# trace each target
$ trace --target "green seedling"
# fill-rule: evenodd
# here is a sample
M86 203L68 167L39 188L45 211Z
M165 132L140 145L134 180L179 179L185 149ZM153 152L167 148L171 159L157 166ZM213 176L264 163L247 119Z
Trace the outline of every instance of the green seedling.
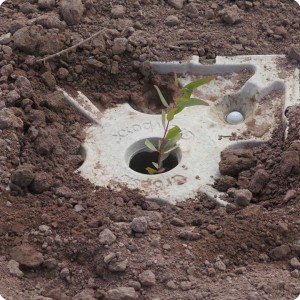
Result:
M158 162L152 162L153 167L147 167L146 169L149 174L155 174L162 173L166 171L164 167L163 168L163 163L174 150L179 147L178 142L182 136L182 130L176 125L170 128L170 123L174 118L175 115L181 112L184 108L199 105L208 105L208 103L202 100L191 97L194 89L209 82L215 78L213 77L208 77L196 80L188 84L181 88L179 86L178 78L176 73L174 73L174 82L176 89L175 98L172 103L168 104L166 100L158 86L154 86L156 90L163 105L166 109L162 110L162 114L161 118L164 131L163 137L158 141L158 145L153 145L150 140L146 139L145 144L147 148L154 152L158 152Z

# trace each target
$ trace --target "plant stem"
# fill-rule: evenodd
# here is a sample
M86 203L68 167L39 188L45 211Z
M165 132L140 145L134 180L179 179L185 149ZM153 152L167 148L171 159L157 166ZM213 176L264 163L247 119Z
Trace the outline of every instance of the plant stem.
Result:
M162 139L161 144L159 149L158 164L158 172L159 174L162 168L162 164L161 160L163 147L165 142L166 134L167 134L170 121L167 121L167 124L165 128L164 135Z

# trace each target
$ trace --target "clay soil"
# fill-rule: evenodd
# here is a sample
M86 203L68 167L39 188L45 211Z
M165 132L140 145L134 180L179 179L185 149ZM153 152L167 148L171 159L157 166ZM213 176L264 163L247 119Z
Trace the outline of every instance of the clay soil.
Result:
M191 1L136 0L130 1L84 0L82 10L75 0L74 5L80 17L72 17L76 24L72 25L61 7L61 1L5 1L0 8L0 205L0 293L5 299L18 300L33 299L37 300L152 299L180 299L184 300L219 299L296 299L300 292L300 199L299 132L300 108L294 107L286 113L290 124L288 138L284 139L284 125L280 122L271 140L243 154L232 153L221 161L228 174L216 182L215 187L228 193L227 200L232 203L227 208L219 206L201 193L193 199L170 206L147 201L138 191L123 187L122 192L116 192L110 187L96 187L73 172L83 163L80 147L88 121L70 106L55 88L57 84L73 94L80 89L100 108L104 109L125 102L142 111L154 113L159 109L152 85L158 82L162 89L171 93L168 82L150 74L149 61L187 60L193 55L199 55L202 61L224 55L287 54L294 43L300 45L300 8L294 0L231 1L227 0ZM43 62L37 60L72 46L102 29L97 37L69 52ZM246 190L254 192L251 201L244 207L234 204L236 194ZM234 159L239 155L251 159L250 165L237 171ZM291 66L297 66L297 61L290 59Z

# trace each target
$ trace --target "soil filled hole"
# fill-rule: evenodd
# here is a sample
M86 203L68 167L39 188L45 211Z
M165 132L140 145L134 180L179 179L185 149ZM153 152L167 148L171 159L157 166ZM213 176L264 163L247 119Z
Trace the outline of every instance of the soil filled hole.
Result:
M129 166L131 169L139 173L145 174L149 174L146 169L148 167L153 167L152 162L157 162L158 158L158 152L152 152L144 151L138 153L134 155L130 161ZM175 153L171 153L165 161L164 159L163 166L166 170L165 172L169 171L177 166L179 162L177 157Z

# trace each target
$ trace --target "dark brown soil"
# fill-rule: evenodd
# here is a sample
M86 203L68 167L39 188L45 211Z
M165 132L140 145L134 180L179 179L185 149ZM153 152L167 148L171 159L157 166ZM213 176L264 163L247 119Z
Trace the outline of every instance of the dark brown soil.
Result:
M149 0L127 1L83 1L84 13L76 25L66 25L64 21L71 22L60 8L63 1L6 1L0 8L0 292L5 299L67 300L122 299L250 299L295 299L300 293L300 241L299 230L300 194L299 131L300 109L296 105L287 112L289 123L288 139L284 139L284 126L280 122L271 140L251 150L251 163L239 170L232 172L234 164L227 161L230 171L216 182L217 188L228 193L227 200L233 203L225 208L218 206L201 193L194 199L173 206L161 205L148 201L136 191L123 187L121 192L116 192L107 187L95 187L74 172L83 162L80 145L84 139L83 130L88 122L72 108L55 88L56 84L73 93L80 89L101 109L127 102L140 111L155 113L159 111L159 100L152 85L158 83L171 99L170 79L149 75L149 61L185 60L196 54L203 60L212 59L217 55L286 54L293 44L300 44L299 24L300 10L296 1L263 0L259 1L169 1ZM104 31L98 37L68 53L49 60L44 63L36 60L71 46L101 29ZM251 191L252 196L245 208L238 205L242 197L246 198ZM175 9L170 3L183 2L183 8ZM127 46L122 51L122 41L117 38L126 39ZM231 160L243 156L230 153ZM81 9L75 0L73 4L80 14ZM299 62L291 59L291 64L299 66ZM3 38L9 32L15 35Z

